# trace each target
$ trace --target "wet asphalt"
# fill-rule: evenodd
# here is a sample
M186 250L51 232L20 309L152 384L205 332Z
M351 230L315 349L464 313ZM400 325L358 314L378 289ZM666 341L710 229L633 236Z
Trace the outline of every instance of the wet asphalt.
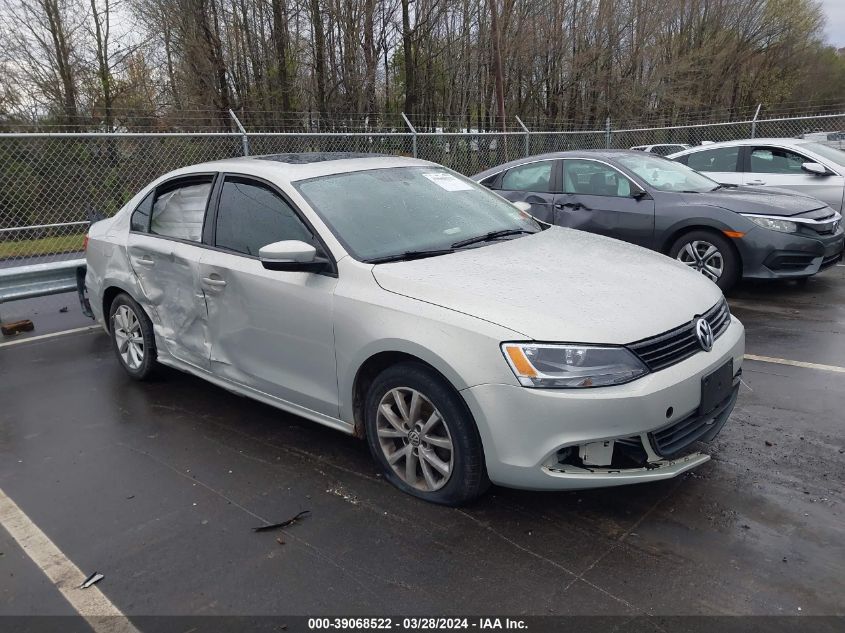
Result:
M120 369L103 332L75 334L0 348L0 486L78 567L106 574L98 586L125 615L407 614L798 615L845 615L845 518L843 514L845 463L845 373L753 361L744 363L744 383L735 414L712 446L713 460L695 471L668 482L586 492L542 493L493 488L482 500L464 509L437 508L402 494L381 480L362 442L171 370L151 384L134 383ZM746 324L748 353L827 365L845 365L845 267L839 266L800 286L793 283L744 284L731 295L732 311ZM0 526L0 615L72 614L69 604ZM280 532L253 533L251 527L288 518L304 510L311 516ZM50 314L41 332L57 322L80 326L74 313Z

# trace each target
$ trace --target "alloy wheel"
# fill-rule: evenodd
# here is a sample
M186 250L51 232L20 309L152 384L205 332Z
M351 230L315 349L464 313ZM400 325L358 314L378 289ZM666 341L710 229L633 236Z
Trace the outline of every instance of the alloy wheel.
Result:
M721 277L724 272L725 263L722 254L716 246L706 241L700 240L697 240L686 243L677 254L677 259L683 263L698 271L716 283Z
M406 387L397 387L387 392L382 398L378 406L376 425L379 445L390 467L405 483L421 491L430 492L440 489L448 482L454 468L454 449L450 433L445 421L432 402L422 392Z
M118 352L126 366L132 370L138 370L144 362L144 342L141 327L141 323L134 311L128 305L119 305L113 316L113 330Z

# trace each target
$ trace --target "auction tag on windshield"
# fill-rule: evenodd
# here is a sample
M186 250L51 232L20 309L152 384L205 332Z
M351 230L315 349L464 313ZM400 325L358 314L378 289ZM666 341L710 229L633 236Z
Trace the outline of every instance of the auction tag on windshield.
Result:
M472 186L465 182L448 173L436 172L438 173L423 173L422 175L442 188L448 191L453 191L472 190Z

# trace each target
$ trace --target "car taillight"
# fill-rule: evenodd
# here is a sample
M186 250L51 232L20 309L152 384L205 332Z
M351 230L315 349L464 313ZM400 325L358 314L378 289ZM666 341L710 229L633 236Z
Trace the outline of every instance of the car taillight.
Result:
M87 251L88 241L89 241L89 237L87 234L84 236L83 247L83 251Z

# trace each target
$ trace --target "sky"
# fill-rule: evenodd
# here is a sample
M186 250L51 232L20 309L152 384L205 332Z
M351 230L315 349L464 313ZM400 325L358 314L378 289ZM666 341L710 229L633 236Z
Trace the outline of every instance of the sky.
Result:
M832 44L838 47L845 47L845 0L821 0L821 4L827 18L826 30L827 40Z

